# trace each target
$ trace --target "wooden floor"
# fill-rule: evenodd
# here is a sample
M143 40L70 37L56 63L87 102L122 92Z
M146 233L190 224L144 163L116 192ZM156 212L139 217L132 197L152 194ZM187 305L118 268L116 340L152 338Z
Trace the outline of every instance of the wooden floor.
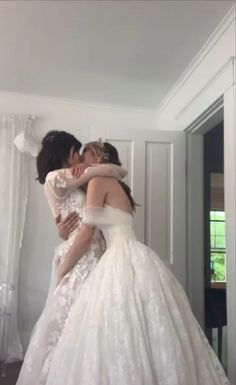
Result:
M6 378L1 378L0 376L0 385L15 385L18 377L21 365L21 363L11 363L13 364L8 364L7 367Z

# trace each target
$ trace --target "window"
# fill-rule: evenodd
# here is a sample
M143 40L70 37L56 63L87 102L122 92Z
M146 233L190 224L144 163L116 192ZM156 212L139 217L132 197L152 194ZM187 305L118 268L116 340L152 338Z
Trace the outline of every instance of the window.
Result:
M210 211L210 226L211 248L211 282L226 282L226 261L225 238L225 211Z

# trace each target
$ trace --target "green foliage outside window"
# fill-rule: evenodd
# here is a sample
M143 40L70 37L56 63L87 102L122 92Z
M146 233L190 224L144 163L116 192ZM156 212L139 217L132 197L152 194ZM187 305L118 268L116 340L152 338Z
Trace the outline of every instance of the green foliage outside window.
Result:
M225 243L225 213L222 211L210 211L210 225L211 247L211 266L212 276L211 281L226 281L226 277L225 266L226 262Z

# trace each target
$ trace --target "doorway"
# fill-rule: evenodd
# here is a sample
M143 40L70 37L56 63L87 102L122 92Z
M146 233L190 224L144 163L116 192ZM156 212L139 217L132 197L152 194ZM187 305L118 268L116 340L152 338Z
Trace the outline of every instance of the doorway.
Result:
M224 196L224 129L222 121L205 134L203 138L203 163L204 167L203 178L204 202L203 207L204 211L203 215L204 225L204 300L204 328L208 339L227 372L227 321L226 298L226 244Z
M236 295L236 243L235 239L236 229L236 154L235 150L236 142L235 118L236 114L235 59L230 58L229 63L222 67L222 71L214 76L211 80L189 103L176 117L177 127L184 130L187 134L187 160L186 165L187 187L187 243L186 247L188 264L187 269L187 284L188 294L194 313L200 324L204 328L205 315L204 296L204 229L203 225L204 221L203 215L204 211L203 202L204 189L203 182L203 143L204 135L221 122L224 122L224 204L226 223L226 240L227 262L226 268L227 276L227 361L229 379L232 384L236 384L236 309L235 305Z

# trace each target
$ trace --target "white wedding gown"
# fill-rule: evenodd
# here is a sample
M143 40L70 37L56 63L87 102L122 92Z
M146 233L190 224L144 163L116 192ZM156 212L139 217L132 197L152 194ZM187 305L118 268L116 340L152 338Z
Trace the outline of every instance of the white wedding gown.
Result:
M102 208L89 207L84 210L83 221L99 227L103 232L106 242L106 251L79 291L68 318L50 365L46 385L230 385L215 354L211 348L192 313L188 300L181 286L170 271L156 254L149 248L136 240L133 228L133 219L131 215L121 210L106 206Z
M33 331L29 346L27 350L18 380L16 385L44 385L47 378L47 375L54 352L60 337L70 310L76 296L79 292L81 287L91 272L97 264L102 253L102 239L100 231L96 231L90 248L77 263L74 267L64 278L56 288L58 266L62 263L67 252L79 230L81 223L81 218L77 227L70 236L68 240L64 242L57 248L52 265L52 271L49 291L45 306L41 315ZM54 216L61 215L62 219L66 217L70 212L77 212L82 219L82 213L86 198L85 194L82 190L78 189L79 180L72 177L71 171L66 169L50 172L47 176L45 186L45 192Z

